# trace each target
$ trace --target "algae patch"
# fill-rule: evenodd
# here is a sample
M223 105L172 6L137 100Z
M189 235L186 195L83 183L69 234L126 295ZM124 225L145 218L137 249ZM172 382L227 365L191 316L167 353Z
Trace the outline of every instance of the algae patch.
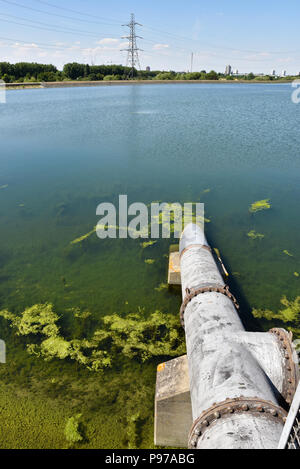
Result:
M144 262L149 265L153 265L155 263L155 259L145 259Z
M266 236L260 233L258 233L254 230L251 230L251 231L247 233L247 236L251 239L253 240L258 239L262 239Z
M300 317L300 296L296 297L293 301L288 300L286 296L283 296L279 302L285 307L276 313L272 311L267 309L266 310L260 309L253 309L252 312L255 318L262 318L266 319L270 321L276 319L286 323L292 322L296 325L299 321Z
M292 255L288 250L283 250L282 252L286 255L290 257L293 257L293 253Z
M252 213L257 213L257 212L270 209L271 207L270 199L263 199L252 203L249 209L249 212Z

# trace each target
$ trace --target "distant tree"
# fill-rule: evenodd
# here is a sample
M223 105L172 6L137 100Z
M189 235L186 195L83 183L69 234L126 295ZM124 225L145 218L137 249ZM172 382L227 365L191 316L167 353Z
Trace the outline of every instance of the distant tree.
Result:
M183 79L188 80L197 80L201 79L201 72L195 72L191 73L187 73L183 75Z
M90 75L90 73L91 73L89 64L86 64L84 70L84 76L86 77Z
M2 80L6 83L11 83L15 81L15 77L11 77L13 76L6 74L8 73L6 73L2 75Z
M57 81L57 75L53 72L41 72L43 73L39 73L37 77L37 81L42 82L52 82Z
M172 71L168 72L162 72L157 74L155 78L157 80L174 80L176 76L176 73Z
M81 77L84 77L85 71L85 65L74 62L75 63L69 63L64 65L63 72L67 78L69 78L72 80L76 80Z
M218 80L219 78L218 73L213 70L211 71L210 72L206 74L206 79L209 80Z
M106 81L114 81L121 80L121 76L119 75L107 75L102 78Z

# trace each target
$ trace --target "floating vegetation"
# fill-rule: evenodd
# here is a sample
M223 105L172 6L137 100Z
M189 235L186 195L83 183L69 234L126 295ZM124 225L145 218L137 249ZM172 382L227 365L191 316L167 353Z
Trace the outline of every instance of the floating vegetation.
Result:
M300 278L300 274L298 272L294 272L294 276L298 278L299 276Z
M3 190L9 187L8 184L4 184L6 185L1 185L0 188L0 190Z
M290 257L293 257L293 253L292 255L288 250L283 250L282 252L286 255Z
M0 316L10 321L12 327L17 329L17 335L21 335L25 336L31 334L35 335L37 334L41 334L49 337L58 334L59 330L58 326L56 324L59 319L59 316L53 312L53 308L51 304L44 304L42 305L38 304L26 309L21 316L17 316L6 310L0 312Z
M155 263L156 262L155 259L145 259L144 261L146 264L151 265Z
M83 437L81 433L81 420L82 414L76 414L76 415L68 419L67 423L66 424L64 433L67 441L72 444L79 442L83 440Z
M211 189L209 188L206 189L201 192L204 194L211 192Z
M168 289L168 284L166 283L162 283L157 287L156 286L155 291L160 292Z
M157 243L157 239L156 241L149 241L141 243L142 248L145 249L148 247L155 245Z
M247 233L247 236L251 239L255 240L256 239L262 239L266 236L265 235L258 233L254 230L251 230L251 231Z
M91 316L92 316L92 313L88 311L79 311L81 310L77 308L73 310L74 314L74 317L82 319L86 319Z
M111 367L114 361L118 359L120 353L129 358L136 357L143 362L155 356L177 356L183 354L185 349L182 330L176 316L156 311L150 315L149 319L142 319L143 310L139 308L137 313L132 313L124 317L114 314L103 318L104 329L97 329L89 340L85 338L68 340L61 335L58 323L60 317L54 312L51 304L38 304L26 309L19 317L5 310L0 312L0 316L10 321L12 327L16 330L16 334L31 337L36 335L34 343L27 344L27 352L34 356L42 358L46 361L57 359L63 360L71 359L86 367L89 371L103 372L105 368ZM89 316L86 311L79 316L77 311L77 317L85 318Z
M96 226L93 230L82 236L78 238L77 238L70 243L72 245L78 244L87 239L91 236L96 232Z
M107 316L103 319L105 325L109 327L109 332L105 333L103 337L107 334L109 338L113 341L113 345L127 357L132 358L136 357L140 358L143 362L155 356L169 356L171 357L181 355L185 352L185 346L183 338L183 332L180 327L176 315L166 314L156 310L148 319L142 319L140 313L130 314L124 318L117 315ZM104 333L100 330L101 335ZM98 336L96 331L95 336Z
M276 313L272 312L271 310L253 309L252 312L255 318L262 318L266 319L270 321L276 319L281 321L285 323L292 322L296 323L299 322L300 316L300 296L296 297L294 301L289 301L285 295L280 301L285 308L280 310Z
M256 213L260 211L269 209L271 208L270 199L264 199L262 200L257 201L253 203L252 203L249 209L250 213Z

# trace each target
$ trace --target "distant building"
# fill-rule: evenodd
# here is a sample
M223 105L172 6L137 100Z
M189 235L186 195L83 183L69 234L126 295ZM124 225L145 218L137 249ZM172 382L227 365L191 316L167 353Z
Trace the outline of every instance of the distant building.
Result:
M151 70L150 66L147 66L146 69L146 71L150 72Z
M271 76L276 76L276 72L273 68L271 71Z
M283 70L281 75L282 77L286 77L287 73L286 70Z
M232 71L232 69L231 65L227 65L225 71L225 75L231 75Z
M238 69L235 69L233 73L235 75L239 75L239 73Z

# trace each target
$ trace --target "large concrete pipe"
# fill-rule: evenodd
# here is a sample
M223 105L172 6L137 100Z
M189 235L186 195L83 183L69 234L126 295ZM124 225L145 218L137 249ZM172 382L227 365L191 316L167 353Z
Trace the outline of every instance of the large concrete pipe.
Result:
M183 302L181 309L181 320L185 329L193 420L195 420L189 435L189 447L201 449L207 448L244 449L277 448L286 417L286 409L291 402L298 382L298 368L297 355L292 346L290 334L283 329L273 329L266 333L246 332L238 314L238 304L226 285L202 230L199 226L190 223L183 232L180 244L181 266L181 275Z

